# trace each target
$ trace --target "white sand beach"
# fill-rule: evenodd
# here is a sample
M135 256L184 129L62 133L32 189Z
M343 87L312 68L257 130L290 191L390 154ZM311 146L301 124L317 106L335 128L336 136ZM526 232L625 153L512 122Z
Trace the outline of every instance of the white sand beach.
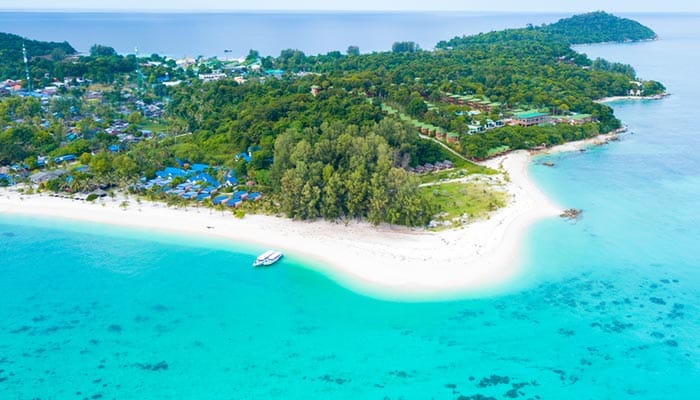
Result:
M671 95L668 93L664 93L656 95L648 96L616 96L606 97L599 99L595 100L595 102L600 103L606 103L619 101L630 100L660 100Z
M438 232L387 226L375 227L365 223L302 222L268 216L250 215L238 220L230 214L202 207L175 209L160 203L138 202L132 197L127 208L119 207L124 198L106 198L95 203L54 197L45 194L23 195L12 189L0 189L0 214L8 213L61 218L216 237L277 249L310 261L314 268L356 291L385 298L428 299L459 297L473 292L497 288L518 275L523 238L531 224L543 218L556 217L561 211L535 185L528 176L527 169L532 156L526 151L518 151L487 161L486 165L507 172L509 179L505 186L509 196L509 205L491 214L490 218L472 223L462 228ZM560 146L548 151L570 151L591 144L594 139Z

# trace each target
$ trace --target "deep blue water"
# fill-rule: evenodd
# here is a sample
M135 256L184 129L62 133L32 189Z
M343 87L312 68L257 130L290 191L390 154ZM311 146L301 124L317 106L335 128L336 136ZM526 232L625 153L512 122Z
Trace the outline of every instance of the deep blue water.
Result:
M696 78L700 32L699 16L645 16L639 18L658 32L663 40L651 43L585 46L578 48L588 54L633 64L642 77L662 80L673 95L661 101L615 103L615 112L631 128L621 141L579 153L550 156L556 167L543 167L537 159L529 169L539 185L561 205L584 209L583 219L573 224L556 218L538 223L528 234L522 278L496 295L445 302L403 303L365 297L348 290L308 268L300 260L286 259L276 268L254 271L249 264L260 249L97 225L47 221L0 215L0 398L5 399L164 398L326 398L455 399L461 395L530 399L696 399L700 372L700 217L696 209L700 195L700 143L694 106L700 83Z
M157 53L176 57L204 55L240 57L246 55L249 49L255 49L264 55L278 55L282 49L299 49L310 55L337 50L344 52L351 45L359 46L362 52L388 51L395 41L415 41L426 49L432 49L437 42L457 36L513 27L522 27L529 23L537 24L553 22L564 16L557 14L457 13L301 13L253 13L181 14L143 13L130 14L116 13L0 13L0 31L13 33L39 40L68 41L80 52L87 52L95 43L113 46L119 53L132 53L137 46L141 54ZM230 55L223 52L227 49L231 50Z

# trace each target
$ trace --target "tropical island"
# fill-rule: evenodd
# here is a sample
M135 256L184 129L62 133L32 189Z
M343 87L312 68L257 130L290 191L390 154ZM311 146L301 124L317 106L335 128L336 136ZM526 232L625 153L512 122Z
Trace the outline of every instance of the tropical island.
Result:
M654 40L655 32L634 21L598 12L562 19L556 23L447 39L428 52L412 42L396 42L390 51L364 54L355 46L321 55L307 55L295 49L283 50L278 57L262 56L254 50L238 61L203 58L175 60L161 55L121 55L106 45L93 45L89 54L80 55L67 43L42 43L3 33L0 103L0 185L13 186L0 203L0 211L25 212L167 229L177 221L181 231L207 233L262 244L275 243L336 266L327 256L329 246L345 260L328 272L346 274L353 283L367 282L426 293L446 288L456 290L494 284L518 272L514 265L523 231L536 219L560 213L527 179L528 150L542 151L569 142L585 143L622 128L612 109L596 100L614 96L656 97L665 93L662 83L639 78L632 66L589 58L570 49L573 44ZM279 218L248 214L264 214L320 222L306 225ZM222 218L213 210L228 211L244 219ZM167 206L189 207L190 216ZM88 202L49 197L48 193ZM440 264L426 274L426 265ZM338 232L339 220L348 227ZM421 228L406 230L396 225Z

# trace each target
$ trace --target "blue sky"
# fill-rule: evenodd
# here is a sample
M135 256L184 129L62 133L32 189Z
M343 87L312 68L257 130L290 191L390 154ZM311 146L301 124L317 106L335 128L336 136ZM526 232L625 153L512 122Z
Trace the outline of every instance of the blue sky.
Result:
M404 0L397 1L381 0L354 0L350 1L316 0L228 0L115 0L0 0L0 9L11 10L192 10L449 10L472 11L530 11L573 12L597 10L603 10L615 12L700 12L700 0L566 0L562 1L548 0Z

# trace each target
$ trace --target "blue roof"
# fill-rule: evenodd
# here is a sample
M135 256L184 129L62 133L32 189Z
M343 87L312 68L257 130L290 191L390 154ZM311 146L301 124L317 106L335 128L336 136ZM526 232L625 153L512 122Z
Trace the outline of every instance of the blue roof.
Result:
M77 159L75 155L70 154L54 158L54 162L58 164L59 163L65 162L74 161Z
M246 191L237 191L233 193L234 198L235 196L240 197L248 195L248 192Z
M232 185L236 185L238 181L237 182L237 178L234 175L230 174L224 179L225 184L226 183Z
M225 202L225 205L229 207L234 207L241 203L241 199L239 198L233 198Z
M171 177L176 177L180 176L182 177L187 176L186 172L184 170L177 168L171 167L167 167L162 171L157 171L156 174L157 176L162 178Z
M203 172L208 169L209 169L209 165L205 164L194 164L190 166L189 170L197 172Z
M121 148L117 145L110 145L108 148L109 151L112 152L118 152L120 149Z
M248 201L252 201L256 200L262 196L259 192L252 192L247 198Z
M220 183L215 179L209 175L205 173L201 173L196 175L189 178L187 182L204 182L211 186L220 186Z
M229 196L225 195L221 195L223 196L218 196L213 199L212 203L215 205L221 204L223 202L229 199Z

